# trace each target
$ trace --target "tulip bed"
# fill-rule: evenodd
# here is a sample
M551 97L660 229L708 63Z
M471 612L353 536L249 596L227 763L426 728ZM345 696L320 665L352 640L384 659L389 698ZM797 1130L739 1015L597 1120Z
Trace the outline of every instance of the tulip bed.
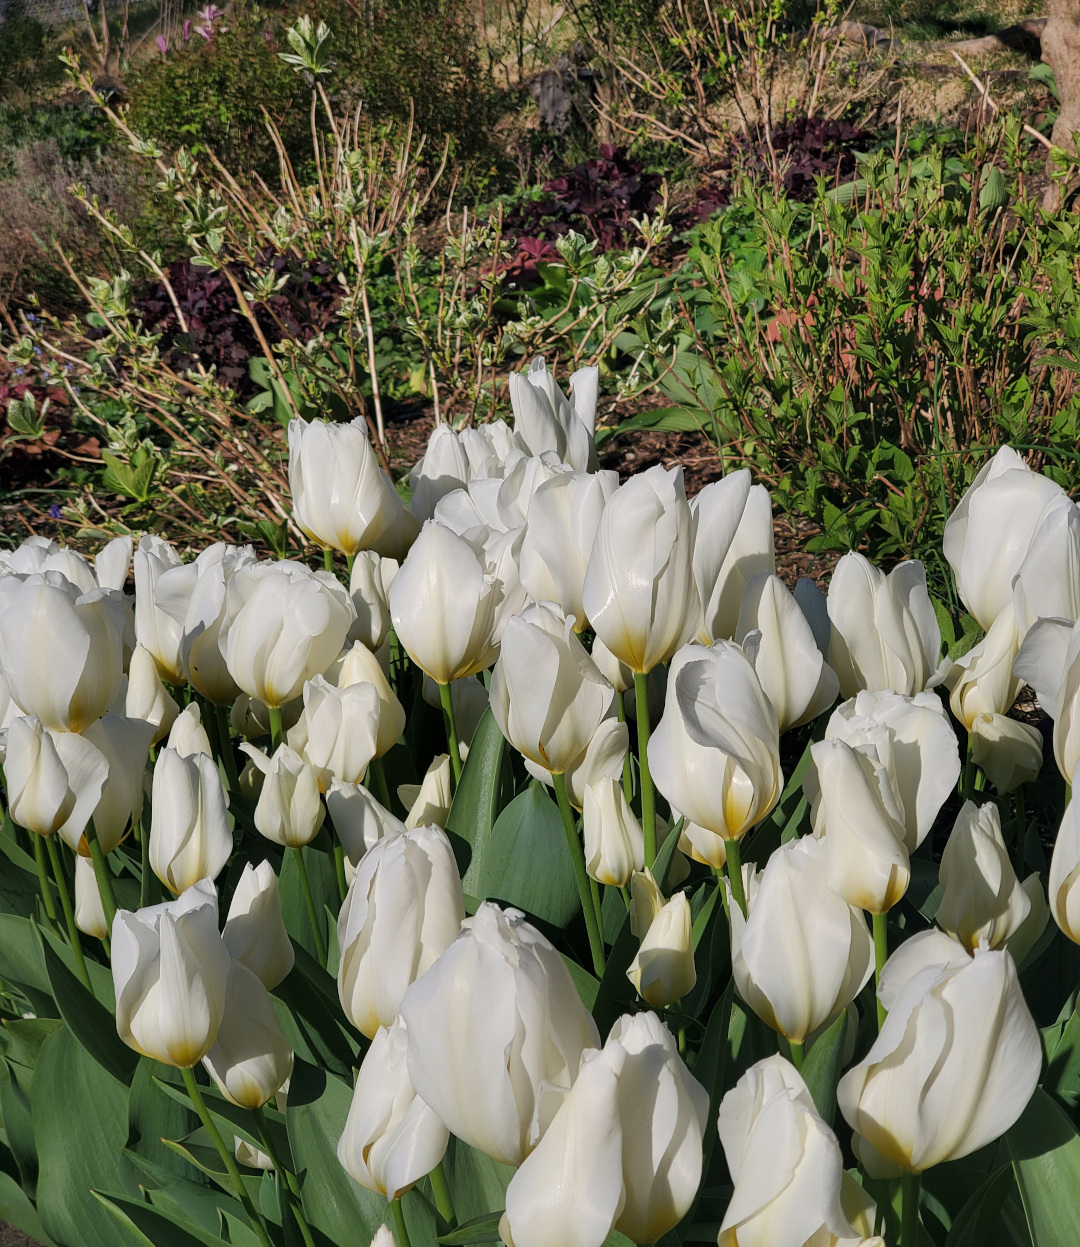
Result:
M1 558L0 595L4 816L0 847L0 1217L59 1247L292 1247L496 1243L519 1247L718 1242L721 1247L1075 1246L1080 1240L1080 1017L1080 820L1069 797L1080 752L1080 510L1007 446L989 460L946 523L944 552L955 583L930 586L918 561L881 571L856 552L842 558L827 589L777 578L769 493L735 470L688 501L679 469L652 468L624 482L595 467L596 370L574 373L569 399L540 360L510 382L514 422L434 430L406 507L376 460L363 425L294 422L288 431L293 519L324 555L320 569L217 543L187 562L159 536L113 540L92 561L37 537ZM1053 741L1013 707L1031 686Z

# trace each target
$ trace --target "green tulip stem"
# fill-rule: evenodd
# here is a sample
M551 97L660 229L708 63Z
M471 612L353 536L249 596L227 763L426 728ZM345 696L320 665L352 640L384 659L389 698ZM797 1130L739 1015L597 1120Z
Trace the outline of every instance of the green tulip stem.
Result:
M94 872L97 883L107 928L111 932L117 908L111 876L92 819L87 825L85 834L89 844Z
M374 772L379 800L388 811L391 807L391 798L384 763L382 757L374 757L371 763L371 768Z
M625 798L629 804L633 798L633 774L629 751L628 750L623 759L622 784ZM617 695L618 720L621 724L626 722L625 693L620 691Z
M87 989L91 988L90 981L81 946L80 934L76 923L62 863L55 836L44 837L59 896L79 978Z
M594 971L598 978L603 976L605 963L603 943L586 867L583 847L576 831L575 820L567 793L565 775L557 772L552 777L572 861L582 909L587 929Z
M744 891L741 864L741 846L738 840L725 840L727 877L731 889L732 897L746 918L748 910Z
M1023 794L1023 785L1015 789L1014 793L1016 812L1016 834L1014 848L1014 870L1018 879L1022 880L1025 867L1026 830L1026 809Z
M398 1247L411 1247L410 1241L401 1203L401 1197L391 1200L390 1204L395 1225L396 1236Z
M455 1211L442 1163L441 1161L429 1174L432 1190L440 1217L447 1223L450 1229L457 1228L457 1223Z
M629 914L631 907L631 897L629 889L625 886L621 886L619 890L622 899L626 910Z
M237 793L239 789L239 775L231 735L231 728L228 711L225 706L214 706L213 711L217 727L218 741L222 760L230 793Z
M873 914L872 920L875 952L875 989L879 989L882 970L888 958L887 913ZM877 1010L878 1030L880 1031L884 1023L886 1015L886 1010L878 996L877 1001Z
M333 852L335 872L340 900L344 902L346 898L348 888L345 869L345 854L344 847L335 829L331 825L330 830Z
M49 880L45 840L52 837L46 837L33 833L34 853L41 893L46 914L54 928L58 928L58 918Z
M218 1152L223 1162L246 1214L263 1247L274 1247L264 1223L255 1209L241 1175L234 1155L226 1145L216 1124L206 1105L191 1068L185 1067L180 1070L189 1097L195 1110Z
M270 1159L275 1171L287 1184L289 1195L289 1202L306 1247L314 1247L313 1237L303 1211L299 1183L294 1173L282 1164L266 1120L264 1108L260 1107L252 1111L263 1147Z
M282 716L280 707L268 707L268 713L270 725L272 752L276 751L282 740L283 731L282 726Z
M598 881L590 876L590 889L595 913L600 931L603 932L603 923L602 900Z
M804 1044L800 1042L789 1041L790 1052L791 1056L791 1062L797 1070L801 1071L805 1060Z
M327 954L325 943L321 931L302 848L293 846L292 850L300 879L316 949L316 956L321 965L326 966Z
M347 584L351 587L351 581L354 563L355 563L356 553L346 555L347 579Z
M648 744L651 730L649 716L647 689L647 675L643 673L634 673L636 706L638 754L641 796L642 825L644 838L644 859L646 868L651 870L656 856L656 830L655 797L648 759Z
M450 685L439 683L440 697L444 718L453 776L453 785L455 793L461 778L462 766L459 744Z
M149 828L143 828L140 821L136 821L135 828L139 831L141 875L140 886L140 908L145 908L151 904L151 883L152 873L149 861Z
M335 571L334 566L334 550L331 548L323 548L323 562L325 571L333 575Z
M901 1226L900 1247L919 1247L919 1214L921 1178L919 1174L906 1174L901 1174Z

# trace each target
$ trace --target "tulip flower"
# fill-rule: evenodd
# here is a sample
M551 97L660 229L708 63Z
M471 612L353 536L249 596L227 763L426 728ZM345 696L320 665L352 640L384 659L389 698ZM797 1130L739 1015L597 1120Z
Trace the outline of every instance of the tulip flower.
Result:
M733 977L740 996L768 1026L784 1035L794 1045L803 1045L810 1034L831 1021L858 995L874 969L873 939L862 912L829 889L823 842L809 837L786 842L770 856L764 869L745 891L749 915L744 919L738 905L729 905Z
M570 377L571 395L569 401L546 368L544 357L535 357L526 372L511 373L509 380L511 402L515 418L514 431L530 455L537 456L552 450L560 460L569 464L578 472L586 472L596 467L596 451L594 438L596 405L598 390L598 369L594 366L579 369Z
M1041 733L1033 726L999 714L980 714L973 721L970 735L972 760L981 769L999 794L1005 794L1036 778L1041 770L1043 759L1043 746Z
M347 1120L336 1151L343 1168L363 1186L392 1200L400 1196L441 1162L449 1141L449 1131L435 1113L418 1097L410 1079L407 1065L408 1037L404 1023L397 1021L388 1028L378 1028L360 1067Z
M961 600L985 631L1012 601L1013 583L1042 524L1057 510L1067 511L1073 505L1061 487L1043 475L1034 473L1016 451L1005 445L982 468L945 525L943 544L945 556L952 568Z
M162 679L179 687L186 682L180 654L184 606L194 584L196 572L189 566L185 567L178 553L170 544L152 534L141 539L134 555L135 605L135 634L137 642L152 655ZM169 611L157 604L158 585L168 573L172 573L169 589Z
M153 726L154 732L151 744L155 745L168 734L179 713L179 707L162 682L152 655L143 647L137 646L130 659L124 711L128 717L142 720Z
M708 486L690 502L694 522L694 572L703 611L703 639L731 639L736 632L741 603L749 582L758 576L775 573L773 521L771 498L763 486L750 484L750 472L741 469Z
M524 756L553 773L564 773L586 750L598 726L612 707L614 692L573 632L573 617L568 618L552 603L541 603L514 617L507 626L489 690L492 711L503 734Z
M341 843L348 861L355 867L368 850L384 837L407 830L403 823L383 807L369 790L361 785L343 784L335 779L325 797L327 810L337 837Z
M829 660L839 678L841 696L851 698L861 690L888 690L911 696L940 681L947 663L942 664L940 628L928 593L924 567L919 561L902 562L887 575L871 565L863 555L851 552L841 559L832 576L827 601L832 628Z
M350 597L335 578L324 572L314 573L301 564L285 561L237 569L228 581L225 613L218 642L232 678L244 692L275 710L299 694L306 681L326 670L340 651L355 614Z
M668 471L659 465L631 478L611 495L599 522L581 594L583 609L598 637L610 651L636 673L644 673L669 660L682 643L700 632L700 601L693 574L693 519L686 499L681 467Z
M289 482L294 518L304 533L320 545L350 555L372 548L396 521L404 503L372 450L364 419L359 417L347 423L307 422L301 418L291 419L288 429L289 457Z
M734 643L718 641L711 649L691 644L677 654L669 670L667 707L648 745L649 766L658 789L686 818L725 841L736 841L771 811L782 790L777 716L747 656Z
M1072 794L1065 811L1057 837L1052 857L1048 884L1049 906L1056 923L1069 939L1080 945L1080 849L1080 789L1076 786L1080 777L1080 764L1073 776Z
M226 706L235 699L241 690L230 673L224 655L222 630L226 619L228 585L236 571L255 566L253 547L216 543L200 553L186 571L193 577L182 584L173 572L163 576L156 589L156 599L164 609L177 615L182 621L179 653L185 677L198 692L216 706ZM173 600L173 591L180 591L177 600Z
M122 586L100 582L87 559L73 550L45 537L33 536L23 541L15 550L0 552L0 568L21 578L50 571L58 572L79 589L80 593L87 593L99 587L118 589Z
M227 815L228 797L213 759L203 752L184 757L167 746L159 754L154 768L149 849L150 866L159 879L174 893L183 893L201 879L214 879L226 864L233 847L233 838Z
M652 1243L676 1226L689 1209L701 1180L709 1095L684 1066L671 1033L654 1014L625 1015L616 1022L603 1051L584 1053L579 1075L542 1140L513 1177L506 1193L506 1212L500 1232L515 1247L600 1247L614 1228L635 1243Z
M210 880L203 880L183 892L175 901L135 911L118 910L112 929L112 967L116 1005L117 1030L122 1040L138 1052L173 1067L188 1068L199 1062L215 1043L226 1006L226 991L231 962L217 925L217 895Z
M818 647L812 627L792 594L775 574L762 574L750 581L743 597L734 638L750 659L763 689L775 709L781 733L815 718L834 703L839 689L838 678Z
M375 654L357 641L346 655L338 676L338 687L343 690L356 685L366 685L375 689L378 700L378 721L374 752L374 757L384 757L400 738L406 723L405 711L389 683ZM344 776L336 776L344 782L352 782Z
M97 838L103 853L109 853L120 844L130 823L141 816L144 798L144 778L153 732L152 726L142 720L109 713L89 726L84 733L86 739L94 745L108 763L108 776L92 815ZM87 855L91 851L84 837L77 840L65 832L64 837L80 854Z
M304 683L304 711L288 735L289 744L314 770L320 791L326 791L334 778L346 783L358 783L363 777L375 753L380 715L379 691L370 683L355 683L343 688L337 688L320 675Z
M123 592L132 560L134 545L132 536L119 536L108 542L97 554L94 559L94 574L98 585L102 588Z
M422 523L431 519L441 498L454 491L467 489L472 473L469 458L460 434L448 423L438 423L430 434L424 455L409 473L409 484L412 496L411 507L414 516Z
M609 650L597 636L594 640L590 655L597 667L613 686L617 693L623 694L634 688L634 673Z
M1073 622L1080 617L1080 507L1059 504L1052 507L1037 529L1012 586L1016 618L1022 637L1039 618L1056 618Z
M1062 777L1069 783L1080 756L1080 622L1070 626L1066 620L1041 619L1032 626L1019 650L1014 666L1016 676L1034 687L1041 707L1054 721L1053 739L1055 760Z
M792 1065L781 1056L770 1056L752 1066L722 1099L717 1129L735 1187L723 1219L718 1240L720 1247L802 1247L806 1244L855 1245L864 1241L846 1217L841 1201L843 1161L836 1137L819 1115L806 1084ZM870 1242L885 1246L880 1238Z
M191 701L177 717L167 739L167 747L184 757L190 757L197 754L212 755L208 734L202 724L199 702Z
M444 828L449 814L452 799L450 758L448 754L440 754L433 759L420 785L404 784L398 786L397 795L402 804L408 811L404 825L408 831L420 826L433 825Z
M109 929L102 904L92 861L89 857L75 856L75 923L79 930L95 938L105 940L109 934Z
M587 871L590 877L604 884L625 888L635 873L644 869L644 841L641 828L626 799L620 782L612 776L605 776L587 787L584 794L583 823L584 847Z
M397 1241L392 1232L387 1225L383 1224L376 1230L375 1234L370 1243L370 1247L398 1247Z
M679 892L670 899L653 918L641 942L638 952L626 973L641 998L655 1008L662 1008L674 1003L688 993L696 984L691 912L685 893Z
M611 470L592 473L572 473L556 475L539 486L531 499L519 557L521 582L534 602L556 602L574 621L575 631L580 632L587 622L582 604L582 589L596 533L605 505L618 486L618 475Z
M241 963L233 961L227 981L225 1008L214 1044L203 1058L203 1063L223 1096L238 1107L254 1110L261 1108L270 1101L292 1072L293 1052L282 1031L267 989L254 973Z
M631 881L631 902L629 914L631 931L639 940L643 939L652 923L664 907L666 901L651 871L647 869L633 873Z
M996 619L983 639L964 655L953 663L944 680L945 685L951 690L950 705L953 713L968 731L972 731L975 719L981 715L1005 715L1014 703L1024 682L1012 673L1021 642L1014 609L1011 602Z
M338 976L339 997L348 1019L370 1039L381 1026L392 1026L407 988L454 942L465 914L461 884L453 852L445 832L436 827L424 826L379 840L360 861L338 919L338 942L341 954Z
M355 557L350 575L349 591L357 617L349 629L347 641L351 643L358 641L373 652L379 650L386 639L390 626L390 618L383 564L393 560L385 560L374 551L360 551Z
M245 742L240 747L263 773L263 781L254 815L257 830L272 841L285 847L300 849L316 836L325 818L315 769L291 747L283 744L270 757Z
M52 733L34 716L14 718L7 730L6 753L4 764L5 785L11 819L18 825L41 836L50 836L60 831L65 840L77 846L99 800L108 776L108 762L93 743L74 733Z
M578 1073L583 1050L599 1047L599 1034L580 997L559 952L518 912L485 901L434 965L408 989L400 1007L409 1035L408 1068L415 1090L455 1135L497 1161L517 1165L536 1147Z
M265 1171L275 1169L274 1160L265 1152L234 1134L234 1155L240 1165ZM284 1115L287 1111L290 1080L286 1080L274 1097L274 1104L277 1110Z
M493 637L498 590L469 542L434 521L427 522L388 591L391 617L400 642L414 661L439 684L446 684L482 670L495 660L496 649Z
M621 776L629 742L628 726L612 716L601 721L584 753L578 757L564 775L570 806L579 811L583 811L586 789L601 778ZM553 786L554 778L550 771L526 758L525 767L529 774L549 787Z
M45 727L58 731L81 732L109 709L123 686L123 642L126 608L120 593L99 588L83 593L58 572L50 571L23 579L13 576L0 577L0 668L10 696L23 714L36 716Z
M255 974L267 989L272 989L285 979L294 966L294 951L284 924L278 880L269 862L265 860L256 867L247 862L234 892L222 934L231 958Z
M935 1165L966 1156L1001 1136L1020 1117L1038 1082L1042 1059L1039 1034L1024 999L1010 953L983 950L960 966L931 965L916 973L894 999L883 1027L866 1057L842 1077L837 1088L837 1105L856 1134L854 1150L872 1177L900 1171L916 1175Z

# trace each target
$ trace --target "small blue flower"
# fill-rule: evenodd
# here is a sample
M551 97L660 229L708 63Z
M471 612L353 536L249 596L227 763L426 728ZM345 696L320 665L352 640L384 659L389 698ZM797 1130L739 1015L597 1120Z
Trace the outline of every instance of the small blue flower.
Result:
M24 372L24 369L20 368L16 368L13 373L17 376L21 376Z
M56 502L50 505L48 512L50 518L55 519L61 518L61 507Z

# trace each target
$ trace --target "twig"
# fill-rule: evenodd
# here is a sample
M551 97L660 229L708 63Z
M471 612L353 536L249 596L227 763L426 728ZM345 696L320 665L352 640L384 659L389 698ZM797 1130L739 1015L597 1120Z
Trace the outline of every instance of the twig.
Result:
M985 104L995 113L999 111L999 107L992 99L987 88L955 49L950 49L953 56L979 92ZM1053 144L1037 130L1025 123L1023 126L1023 130L1042 144L1049 150L1053 150Z

